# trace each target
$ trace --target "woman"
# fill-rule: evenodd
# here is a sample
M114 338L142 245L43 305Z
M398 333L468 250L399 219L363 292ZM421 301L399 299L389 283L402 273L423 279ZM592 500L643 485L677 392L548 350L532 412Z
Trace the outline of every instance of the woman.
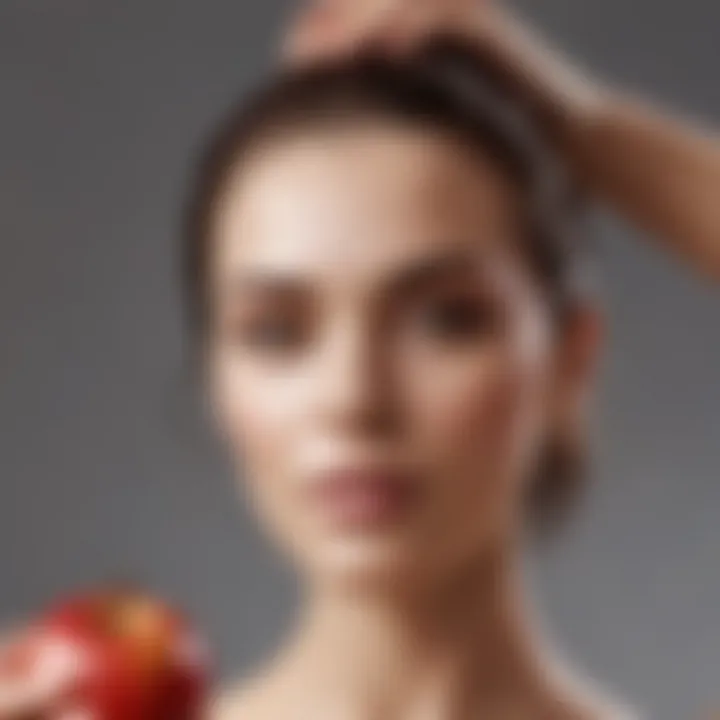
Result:
M563 505L582 468L586 419L600 337L599 311L582 282L583 242L575 227L573 195L539 134L504 83L464 51L439 44L402 61L371 59L342 62L279 81L229 120L210 147L197 179L188 226L188 289L199 362L219 429L245 478L250 499L305 581L306 599L296 633L270 667L219 700L211 715L218 718L620 718L610 702L565 668L534 621L522 583L518 551L527 525ZM0 688L6 717L19 718L50 705L68 678L61 672L36 687Z
M217 426L249 481L250 497L280 546L292 557L304 581L305 601L296 632L267 670L222 698L215 713L221 718L475 718L600 718L621 716L568 672L547 646L526 608L518 551L528 521L550 521L580 473L587 394L591 387L599 336L599 314L583 283L585 248L575 226L573 195L533 127L489 72L458 46L437 43L405 64L370 56L296 75L263 93L250 109L230 118L202 165L190 213L188 266L195 331L199 332Z
M250 498L276 542L293 558L307 595L296 633L269 668L220 701L212 713L219 718L601 718L618 716L555 658L527 607L518 551L530 521L546 521L570 488L582 465L585 414L598 349L599 314L582 281L586 248L576 225L576 199L541 134L494 74L460 45L438 42L405 62L370 56L289 75L234 112L211 142L199 169L189 204L186 268L198 367L206 384L218 429L244 477Z

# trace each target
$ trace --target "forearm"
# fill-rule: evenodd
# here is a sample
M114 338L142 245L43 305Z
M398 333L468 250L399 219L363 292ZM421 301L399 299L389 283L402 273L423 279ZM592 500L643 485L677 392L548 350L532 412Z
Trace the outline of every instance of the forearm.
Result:
M542 40L513 18L495 12L490 19L492 29L483 40L484 46L504 63L534 109L544 117L577 176L595 195L608 202L630 220L654 235L665 245L703 272L720 279L720 137L684 121L674 119L644 103L593 81L547 47Z
M675 120L637 101L617 96L611 98L590 117L569 127L564 137L568 155L578 174L592 190L640 227L648 231L668 248L677 253L701 271L720 280L720 139L686 121Z

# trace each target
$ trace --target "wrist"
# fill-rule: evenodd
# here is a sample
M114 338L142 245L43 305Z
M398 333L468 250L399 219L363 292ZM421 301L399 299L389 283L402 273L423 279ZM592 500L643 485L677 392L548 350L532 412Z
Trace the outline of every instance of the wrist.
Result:
M518 18L493 4L484 4L478 9L473 30L480 51L489 54L503 71L533 112L537 114L548 127L549 131L560 140L575 135L577 130L594 124L611 102L611 91L593 77L556 51L537 33Z

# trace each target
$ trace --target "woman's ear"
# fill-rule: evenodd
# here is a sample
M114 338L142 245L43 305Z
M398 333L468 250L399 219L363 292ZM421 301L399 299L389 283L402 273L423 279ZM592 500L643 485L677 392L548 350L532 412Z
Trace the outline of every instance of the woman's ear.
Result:
M590 407L598 369L604 332L604 319L597 306L589 303L575 306L566 317L559 333L556 347L554 372L550 386L551 393L547 425L537 473L528 486L527 500L536 531L543 533L554 530L557 525L574 506L585 486L585 477L589 464L589 423L591 416Z

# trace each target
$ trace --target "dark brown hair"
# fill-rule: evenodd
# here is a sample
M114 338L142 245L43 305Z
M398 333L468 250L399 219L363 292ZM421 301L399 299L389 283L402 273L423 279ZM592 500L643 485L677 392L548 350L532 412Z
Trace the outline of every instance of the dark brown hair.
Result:
M547 133L493 63L457 41L439 38L404 60L369 54L321 66L283 73L234 106L205 145L195 169L186 209L183 259L189 328L195 349L202 353L208 321L208 261L216 204L230 173L240 166L247 153L283 134L372 119L398 121L453 137L463 149L494 161L500 171L508 174L523 195L525 212L524 255L540 283L560 327L574 311L585 289L587 246L582 220L583 203L548 141ZM531 485L530 503L536 517L544 522L566 508L577 493L584 468L584 452L577 446L551 437L537 482Z

